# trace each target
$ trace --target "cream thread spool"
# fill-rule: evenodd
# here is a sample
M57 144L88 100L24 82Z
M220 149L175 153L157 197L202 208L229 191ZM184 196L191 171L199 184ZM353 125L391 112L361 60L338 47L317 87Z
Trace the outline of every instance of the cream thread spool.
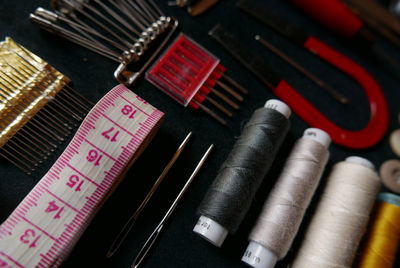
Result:
M277 260L282 258L286 255L295 236L308 206L321 177L329 156L328 148L330 144L331 140L327 133L319 129L309 128L304 133L303 137L298 140L286 162L283 170L268 198L257 221L249 237L250 242L241 260L251 266L257 268L270 268L274 267Z
M214 245L220 247L224 241L226 237L229 232L228 227L224 226L217 221L208 216L201 215L198 221L193 230L196 233ZM289 107L284 103L278 100L272 99L266 102L264 106L266 108L272 109L277 111L283 115L287 119L290 117L291 111Z
M340 162L334 166L315 213L311 221L300 249L291 267L294 268L314 268L318 267L325 268L351 267L354 257L363 234L365 233L370 213L379 190L380 184L379 178L374 169L374 165L366 159L359 157L348 157L345 162Z

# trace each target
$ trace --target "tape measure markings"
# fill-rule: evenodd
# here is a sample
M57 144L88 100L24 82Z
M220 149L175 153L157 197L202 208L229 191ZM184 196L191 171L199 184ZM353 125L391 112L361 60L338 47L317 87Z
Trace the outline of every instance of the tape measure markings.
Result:
M4 254L4 253L0 251L0 255L4 256L5 257L15 264L19 267L23 268L23 266L18 262L11 257L6 254ZM4 261L0 260L0 263L1 267L12 268L12 266L10 266L6 263Z
M0 255L7 259L0 258L0 264L6 267L14 267L5 260L23 268L22 263L32 264L32 256L40 256L39 261L34 260L36 267L47 267L54 264L59 264L69 252L99 207L118 179L115 179L122 171L153 127L161 118L163 114L139 97L135 95L123 86L118 86L111 91L93 108L84 121L73 139L64 152L51 169L22 202L0 228L0 238L3 245L0 251ZM43 244L45 236L55 242ZM135 124L129 125L129 120L135 118ZM118 141L118 147L113 143ZM4 243L10 244L4 248ZM99 170L94 171L97 166Z

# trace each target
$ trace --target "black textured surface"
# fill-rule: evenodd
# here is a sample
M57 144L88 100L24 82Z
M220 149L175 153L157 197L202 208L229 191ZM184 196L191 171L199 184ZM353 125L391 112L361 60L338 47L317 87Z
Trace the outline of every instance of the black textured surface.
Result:
M198 214L212 219L223 226L232 234L236 232L252 203L253 199L265 176L272 165L277 153L285 138L290 126L290 121L277 111L267 108L261 108L256 110L246 125L231 151L219 170L216 178L204 198L198 209Z
M354 130L362 128L369 119L367 99L358 85L340 72L260 24L236 8L233 0L224 0L203 16L192 18L182 9L167 6L165 0L158 1L166 14L177 16L180 22L180 29L221 59L223 65L229 69L227 73L251 91L226 129L204 114L184 108L142 79L132 90L166 113L166 119L154 141L129 172L124 181L98 214L75 248L64 267L129 267L135 255L181 188L200 157L210 143L215 143L216 147L207 164L193 183L145 262L143 267L247 267L239 261L247 245L247 236L255 221L262 204L295 140L300 137L307 125L294 114L291 119L292 127L273 166L257 194L254 203L236 235L228 237L220 250L191 232L197 220L196 210L222 163L226 158L242 128L255 109L262 106L266 100L274 96L253 75L248 72L206 34L218 22L228 26L228 30L236 35L264 60L274 67L276 72L290 83L340 126ZM85 49L40 30L26 18L38 6L49 7L49 1L0 0L0 37L10 36L72 79L74 88L91 100L95 102L117 83L112 75L116 64ZM369 158L378 168L383 161L395 157L388 144L389 132L399 127L398 117L400 102L399 82L378 66L372 64L345 46L340 39L328 33L284 1L262 1L268 7L344 53L364 66L380 83L387 97L391 116L389 131L382 141L374 147L363 151L352 151L333 145L331 149L331 156L323 181L332 164L354 154ZM195 137L159 189L119 252L110 261L104 258L111 241L139 203L189 130L194 131ZM4 220L39 180L61 152L61 147L57 155L33 176L27 176L5 161L0 160L0 221ZM336 88L350 99L350 104L345 106L338 104L311 82L254 41L254 34L259 34L313 71ZM395 58L399 59L399 49L395 49L385 42L378 44ZM286 259L277 266L284 267L296 251L299 238L295 242ZM306 220L299 229L304 232ZM312 208L307 213L308 217L312 212Z

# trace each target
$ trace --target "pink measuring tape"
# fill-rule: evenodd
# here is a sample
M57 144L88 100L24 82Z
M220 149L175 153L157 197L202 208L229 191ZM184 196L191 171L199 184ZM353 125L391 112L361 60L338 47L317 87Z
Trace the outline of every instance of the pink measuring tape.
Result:
M154 134L164 114L120 84L114 88L96 104L87 116L70 143L58 160L9 217L0 227L0 267L40 267L59 266L69 253L99 208L108 196L119 183L124 172L134 161L138 157Z

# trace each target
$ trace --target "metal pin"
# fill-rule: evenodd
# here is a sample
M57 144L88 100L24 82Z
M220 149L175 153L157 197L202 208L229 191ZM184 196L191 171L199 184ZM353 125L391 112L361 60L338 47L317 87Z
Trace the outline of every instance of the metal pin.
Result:
M48 103L45 107L45 109L50 111L52 112L64 120L69 124L73 126L77 126L76 122L77 122L74 118L70 118L65 115L59 111L59 110L52 106L56 106L54 104Z
M51 117L44 113L40 111L34 116L37 118L43 121L47 125L53 129L54 133L57 133L65 137L70 133L66 128L65 130L65 126L56 121Z
M212 91L212 92L229 105L233 108L237 110L239 109L239 105L234 102L225 95L217 90L206 85L203 85L206 87ZM181 53L176 53L182 58L183 58L196 69L200 68L199 67L196 63ZM187 66L183 66L185 65L178 60L180 59L175 58L171 58L171 62L172 62L177 65L179 65L182 69L183 67L187 70ZM188 69L188 74L194 77L195 77L196 74L192 70ZM242 100L244 99L240 96L239 98L242 98Z
M317 85L319 86L327 92L335 99L341 103L344 104L348 103L348 99L341 94L333 88L317 77L298 63L296 62L283 52L262 38L258 35L256 35L255 38L258 41L265 47L272 51L272 52L278 56L287 63L297 70L302 73Z
M203 105L199 102L195 100L191 100L196 104L205 112L221 124L225 126L227 125L226 121L220 117L215 113L205 106Z
M241 95L237 93L231 88L226 84L218 80L216 80L216 84L222 88L230 94L235 98L240 101L243 101L244 99Z
M31 175L31 172L35 170L34 169L25 163L23 162L13 154L10 154L10 153L3 150L3 152L1 149L3 148L0 148L0 155L2 157L8 161L13 164L25 173L29 175Z
M101 6L104 10L119 22L129 30L138 35L139 37L140 35L140 33L129 24L125 19L120 16L115 12L111 9L105 5L105 4L98 0L94 0L97 4ZM136 38L131 37L131 40L137 41Z
M70 109L69 109L62 103L61 102L58 98L53 98L50 103L52 102L56 104L57 106L61 107L64 111L65 112L68 114L69 114L75 118L76 120L81 121L83 116L79 115L75 112Z
M119 54L107 48L107 49L103 46L101 46L97 43L91 40L74 33L47 20L41 17L34 14L30 14L29 19L34 22L38 24L48 31L58 34L66 39L71 41L88 49L103 56L119 63L120 62L119 58Z
M39 84L38 86L30 88L32 89L32 95L36 96L36 97L41 95L45 88L44 88L42 84ZM58 103L61 108L66 112L70 114L78 120L81 120L81 116L80 116L72 111L71 108L68 108L63 105L64 104ZM12 77L7 74L3 72L7 77L11 79L16 83L22 87L25 81L20 78L19 76L15 76L15 75ZM25 80L29 79L29 77L24 75L19 71L17 69L10 65L11 68L18 74L22 76L26 79ZM19 83L14 79L12 78L17 78L15 77L19 77L16 79L20 81L20 83ZM33 100L31 95L29 95L29 97L32 101ZM34 90L37 88L41 88L41 90ZM58 100L56 99L52 99L56 102L58 102ZM76 107L71 106L72 108L76 110Z
M38 117L33 117L32 119L31 117L31 122L35 124L37 128L39 128L45 132L46 134L47 135L60 142L60 143L65 140L65 138L58 135L52 130L42 122L40 122Z
M43 8L40 7L35 10L35 15L45 18L49 18L50 21L55 22L59 21L64 22L89 39L98 45L103 47L105 49L109 49L103 45L95 39L89 34L91 34L107 42L122 52L129 48L120 44L101 34L93 28L88 25L80 20L75 16L70 19L63 15L61 16L54 13ZM72 20L73 19L80 22L79 23Z
M83 6L94 13L112 26L127 37L133 42L137 42L137 39L135 38L130 34L122 28L107 17L101 12L93 6L82 2ZM87 14L87 13L80 9L76 10L78 11L94 21L96 23L105 30L109 32L111 35L109 31L113 31L111 29L107 27L103 24L99 22L91 16ZM133 44L126 40L121 38L117 38L113 33L112 35L115 37L119 40L124 44L125 44L129 47L133 47ZM134 33L140 35L135 29ZM102 26L100 25L104 25L104 27Z
M63 105L61 105L61 108L65 108L65 110L66 112L76 116L73 116L78 120L82 120L82 117L86 115L87 111L86 109L80 109L81 107L75 103L68 101L69 98L54 98L51 100L54 100L56 102L63 103Z
M138 12L132 7L124 1L118 1L118 3L110 0L108 1L117 8L123 13L142 31L143 31L147 28L143 25L151 24L151 20L145 20L149 18L147 18L138 15Z
M27 166L31 166L34 168L38 166L38 163L34 161L33 160L26 157L26 154L23 154L15 148L7 143L1 148L9 154L11 154L15 155L24 162ZM13 153L10 152L9 150L13 151ZM21 146L15 146L18 148Z
M151 8L146 8L146 4L147 5L145 1L137 0L136 1L136 3L141 7L142 11L143 11L153 20L151 21L156 21L157 19L157 14L155 14L154 10L150 9Z
M26 135L34 141L42 146L47 149L46 151L48 155L50 155L52 151L53 153L56 146L57 145L52 144L49 142L45 143L44 141L46 141L45 139L41 140L36 136L34 134L39 135L36 133L27 131L27 125L25 125L18 133L18 134L25 137L24 135ZM41 138L44 138L40 136L38 136ZM53 147L53 148L51 147L52 145Z
M81 95L77 93L74 89L67 85L65 85L64 89L59 92L68 96L68 98L73 99L74 103L74 104L78 104L84 111L86 113L90 110L93 105L93 103L92 103ZM41 71L36 66L32 64L24 57L18 53L14 51L23 61L21 61L22 64L33 73L35 72L29 67L33 67L37 71ZM54 78L55 78L55 74L51 72L48 74ZM36 61L37 62L34 58L30 58ZM22 48L24 47L20 46L18 47Z
M199 102L194 99L190 100L197 105L198 105L200 109L201 109L210 116L223 125L227 125L226 121L220 117L215 113L205 106L203 105ZM176 89L180 91L180 89L176 87L174 83L171 82L166 76L161 73L159 73L159 76L163 78L166 81L172 86Z
M130 231L143 210L159 186L183 151L192 136L192 132L190 132L185 138L164 169L142 202L133 214L126 223L120 232L115 239L107 253L106 257L109 258L113 256L123 242Z
M23 131L27 131L27 132L32 134L33 135L37 135L37 136L47 142L45 143L53 147L53 150L57 148L58 146L54 143L52 141L56 142L55 138L54 140L53 138L51 142L48 138L44 137L43 136L43 135L48 136L43 129L39 128L36 127L38 126L33 126L38 129L37 131L33 130L31 125L35 125L33 123L29 122L20 130ZM41 134L39 133L40 131L41 133Z
M60 124L62 127L66 128L69 133L73 128L74 125L73 124L69 124L69 121L65 121L61 120L61 119L57 113L57 115L52 113L47 109L46 110L46 106L39 112L41 112L47 116L51 117L56 123L56 124Z
M227 97L227 96L215 89L205 85L205 87L209 88L211 91L212 92L221 99L233 108L237 110L239 109L239 105L237 104L233 101Z
M14 147L15 150L19 150L31 160L34 165L37 166L38 164L43 162L41 155L35 151L30 151L27 149L32 149L26 145L26 143L19 141L18 141L15 139L11 139L7 141L7 145L11 148Z
M46 152L43 148L41 148L32 142L32 141L21 135L14 135L11 140L16 141L14 142L20 143L25 146L29 149L38 154L41 159L47 159ZM24 141L23 139L24 137ZM41 162L40 160L39 162Z
M195 177L196 177L201 168L208 157L214 145L212 144L207 150L199 162L191 175L171 206L166 213L158 225L149 237L137 255L131 267L136 268L140 265L154 244L162 230L165 224L172 214L174 210L180 201Z
M209 95L208 97L207 95L206 100L209 102L222 112L229 117L232 117L233 116L232 112L227 109L220 104L212 98Z
M222 73L222 78L223 78L227 81L237 89L243 93L244 94L248 94L248 90L246 89L232 78L225 73Z
M133 44L128 41L124 39L114 31L98 20L91 15L81 9L74 9L78 12L90 20L105 31L111 35L116 39L126 46L127 46L127 48L133 47ZM89 5L85 5L86 9L87 8L103 19L122 32L124 32L117 28L119 26L115 27L116 25L101 13L97 11Z
M31 121L29 123L24 126L28 130L32 131L32 133L36 133L42 138L43 138L50 144L55 148L59 147L56 145L60 143L62 143L50 133L44 127L38 126L39 125L35 122ZM29 126L27 125L30 124ZM33 130L32 128L33 126Z
M71 86L66 85L64 89L66 89L65 92L66 93L71 94L69 95L73 95L78 99L79 99L82 104L85 105L87 110L90 110L94 105L94 103L87 99L82 95L77 92L77 91L70 87Z
M196 94L198 94L205 98L208 101L215 107L219 110L225 114L230 117L232 116L232 113L216 101L210 97L208 96L207 96L199 90ZM167 63L166 63L163 65L166 71L172 75L176 79L178 79L187 85L190 83L189 81L175 71L174 68Z
M81 113L86 114L90 109L88 106L83 103L78 99L74 96L68 93L67 90L63 89L61 90L60 90L58 94L62 95L66 100L70 100L71 103L78 108L79 108Z

